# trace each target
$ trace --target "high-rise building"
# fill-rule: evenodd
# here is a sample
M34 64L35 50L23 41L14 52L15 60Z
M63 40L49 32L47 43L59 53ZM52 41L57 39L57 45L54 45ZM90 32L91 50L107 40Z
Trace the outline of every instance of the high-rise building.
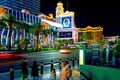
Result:
M7 7L0 6L0 18L3 17L7 17L7 14L10 14L14 16L16 20L17 21L21 22L25 22L29 24L34 24L42 22L41 21L41 19L37 16L26 12L22 12L18 10L17 10ZM0 25L1 29L0 32L0 44L3 45L7 46L8 45L9 29L5 28L5 25L1 25L3 26ZM18 29L16 28L13 29L15 30L12 30L11 44L14 45L16 40L18 40ZM24 38L28 37L27 33L25 29L21 29L20 32L20 40ZM33 35L30 35L32 41L33 38ZM32 44L34 44L33 41ZM14 26L15 28L15 25Z
M19 10L24 10L24 9L29 11L31 14L38 15L40 12L40 0L0 0L0 5L8 7L13 9L17 10L21 11Z

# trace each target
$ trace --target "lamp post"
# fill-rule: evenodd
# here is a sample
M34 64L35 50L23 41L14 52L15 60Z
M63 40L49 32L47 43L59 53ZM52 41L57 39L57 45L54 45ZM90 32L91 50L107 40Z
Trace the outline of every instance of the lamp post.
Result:
M116 36L116 44L118 44L118 37L120 36Z
M106 61L108 64L109 52L109 44L106 44Z

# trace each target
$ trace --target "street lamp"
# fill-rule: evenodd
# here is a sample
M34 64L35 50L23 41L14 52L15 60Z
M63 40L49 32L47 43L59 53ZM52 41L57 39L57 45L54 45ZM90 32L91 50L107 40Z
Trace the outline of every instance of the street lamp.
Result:
M118 44L118 37L120 36L116 36L116 44Z

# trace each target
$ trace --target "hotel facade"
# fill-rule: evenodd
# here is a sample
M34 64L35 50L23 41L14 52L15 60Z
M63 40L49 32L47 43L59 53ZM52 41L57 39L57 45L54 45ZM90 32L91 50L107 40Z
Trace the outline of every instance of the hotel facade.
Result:
M0 17L5 17L9 14L12 14L10 15L15 16L16 20L17 21L21 22L25 22L31 25L32 24L38 23L42 21L41 20L39 17L32 14L30 14L26 12L22 12L18 10L13 9L6 7L0 6ZM1 36L0 34L0 41L1 45L8 45L8 40L9 30L4 27L3 26L0 32ZM11 44L14 45L15 41L18 40L18 30L16 29L12 31L12 36L11 40L12 38L11 42L12 40ZM20 39L24 38L28 36L24 28L22 31L21 29ZM30 36L33 37L33 35Z
M78 31L79 36L77 37L79 37L79 41L84 41L82 40L92 43L97 43L104 38L103 33L103 28L101 26L97 27L88 26L85 28L78 28L79 33Z
M0 6L2 6L9 7L9 8L21 11L24 10L30 11L30 14L38 15L40 12L40 0L0 0Z

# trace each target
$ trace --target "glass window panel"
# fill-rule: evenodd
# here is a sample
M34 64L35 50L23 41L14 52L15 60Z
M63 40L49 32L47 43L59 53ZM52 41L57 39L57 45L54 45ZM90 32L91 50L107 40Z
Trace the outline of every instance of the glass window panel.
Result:
M27 22L29 22L29 14L25 14L27 15Z
M33 22L35 25L35 16L33 16Z
M26 14L24 12L24 21L26 21Z
M12 14L12 9L9 9L9 12L7 13Z
M17 11L13 10L13 15L16 16L16 12Z
M19 21L20 20L19 13L18 11L17 13L17 20Z
M21 21L23 21L23 15L25 14L21 13Z
M33 22L32 19L32 15L30 15L31 24Z

